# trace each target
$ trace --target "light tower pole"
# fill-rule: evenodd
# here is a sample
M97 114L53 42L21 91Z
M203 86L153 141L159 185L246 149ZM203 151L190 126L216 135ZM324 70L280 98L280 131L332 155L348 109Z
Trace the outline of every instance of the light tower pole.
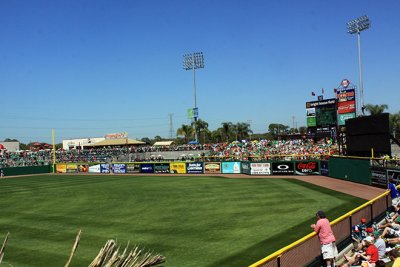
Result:
M370 26L370 22L369 17L365 15L353 20L352 20L347 23L347 29L349 34L353 34L357 33L358 39L358 54L359 68L359 72L360 86L359 84L360 91L361 111L364 116L364 108L365 110L364 102L363 89L362 76L362 72L361 51L361 44L360 35L361 31L368 29Z
M193 116L194 123L195 137L195 141L198 142L198 137L197 128L196 124L198 116L197 100L196 89L196 81L195 70L200 68L204 68L204 60L203 53L201 52L197 52L195 53L185 54L183 57L183 68L186 70L192 70L193 72L193 76L194 96L194 118Z

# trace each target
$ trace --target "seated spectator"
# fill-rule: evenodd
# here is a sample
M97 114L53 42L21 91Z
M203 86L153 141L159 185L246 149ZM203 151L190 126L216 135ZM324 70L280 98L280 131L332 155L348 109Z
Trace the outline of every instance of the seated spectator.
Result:
M379 253L377 248L375 247L374 242L374 238L370 236L368 236L364 239L365 245L365 251L359 252L357 252L351 257L344 255L344 257L348 263L343 265L343 267L346 267L351 266L354 264L360 264L364 261L368 261L369 267L375 267L375 263L379 260Z

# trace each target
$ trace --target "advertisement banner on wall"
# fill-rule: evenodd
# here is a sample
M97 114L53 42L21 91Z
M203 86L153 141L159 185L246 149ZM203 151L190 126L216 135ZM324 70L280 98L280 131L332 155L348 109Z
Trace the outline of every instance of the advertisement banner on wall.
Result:
M219 162L205 162L204 165L204 173L221 173L221 163Z
M56 172L59 173L65 173L67 172L67 168L66 164L57 164L56 167Z
M140 164L140 172L143 173L154 173L154 164Z
M329 162L327 161L320 161L320 174L324 176L329 176Z
M249 174L250 176L251 172L251 169L250 162L242 162L241 165L241 173L245 174Z
M88 165L82 164L78 164L78 172L88 172Z
M342 90L337 92L337 100L338 102L355 101L355 89L345 89L347 90Z
M301 161L295 163L295 173L298 175L310 175L319 174L319 166L317 161Z
M127 172L126 165L127 164L112 164L112 169L114 173L120 174L125 173Z
M100 164L96 164L98 165L89 166L89 173L100 173Z
M388 182L386 174L386 169L382 168L372 167L371 170L371 184L378 187L387 188L388 184Z
M271 173L271 163L267 162L265 163L252 163L250 164L251 170L251 175L270 175Z
M103 173L110 173L110 164L100 164L100 172Z
M139 173L140 171L140 164L138 163L129 163L126 165L127 173Z
M307 117L307 127L316 127L317 125L316 121L316 117Z
M354 118L356 117L356 113L346 113L344 114L338 114L338 125L342 125L341 126L345 125L345 121L348 119Z
M355 101L347 101L345 102L339 102L338 105L338 112L339 114L350 113L356 112L356 106Z
M170 171L171 173L182 174L186 174L186 163L184 162L174 162L170 163Z
M66 168L67 173L76 173L78 170L78 165L75 163L68 163L67 166L67 170Z
M186 169L188 174L199 174L203 173L203 162L189 162L187 163L186 164Z
M168 163L155 163L154 166L154 173L170 173L170 164Z
M294 166L293 162L272 162L272 174L275 175L293 175L294 173Z
M240 173L240 162L223 162L222 165L222 173L225 173L236 174Z

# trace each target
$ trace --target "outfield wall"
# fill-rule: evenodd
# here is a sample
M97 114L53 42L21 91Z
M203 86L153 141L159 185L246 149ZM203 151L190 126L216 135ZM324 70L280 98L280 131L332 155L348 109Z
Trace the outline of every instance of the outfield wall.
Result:
M52 166L50 165L45 165L43 166L36 166L16 167L12 167L0 168L1 171L3 171L4 176L13 176L22 175L35 174L50 173L52 170Z
M132 163L58 163L56 166L56 173L112 173L153 173L198 174L234 174L263 175L320 175L320 164L318 160L301 160L299 161L273 161L261 162L233 161L211 162L183 162L179 161L175 162L154 162Z

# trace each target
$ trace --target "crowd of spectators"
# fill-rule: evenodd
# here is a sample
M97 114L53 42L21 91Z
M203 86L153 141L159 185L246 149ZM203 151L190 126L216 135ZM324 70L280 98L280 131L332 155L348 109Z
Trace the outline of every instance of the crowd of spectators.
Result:
M163 160L163 156L153 154L147 158L138 156L142 153L152 154L153 153L171 151L177 151L191 155L190 159L200 158L207 161L224 159L245 160L272 159L273 156L281 155L303 157L303 156L337 154L337 145L332 139L324 139L317 142L310 139L287 140L289 141L275 140L245 141L237 141L230 143L178 145L166 146L141 146L106 148L94 148L79 150L78 149L66 150L60 149L56 151L56 162L108 162L117 161L123 159L133 161L156 160ZM53 154L51 149L44 149L37 151L27 151L9 152L5 150L0 150L0 167L38 166L52 164L53 160ZM187 160L189 157L181 157L176 159L183 160Z
M331 139L323 139L319 141L315 141L312 139L297 139L293 140L265 140L248 142L244 141L240 142L224 143L216 144L212 145L210 153L205 156L218 157L231 157L243 160L254 159L271 158L282 155L289 156L295 155L301 157L338 154L338 145Z

